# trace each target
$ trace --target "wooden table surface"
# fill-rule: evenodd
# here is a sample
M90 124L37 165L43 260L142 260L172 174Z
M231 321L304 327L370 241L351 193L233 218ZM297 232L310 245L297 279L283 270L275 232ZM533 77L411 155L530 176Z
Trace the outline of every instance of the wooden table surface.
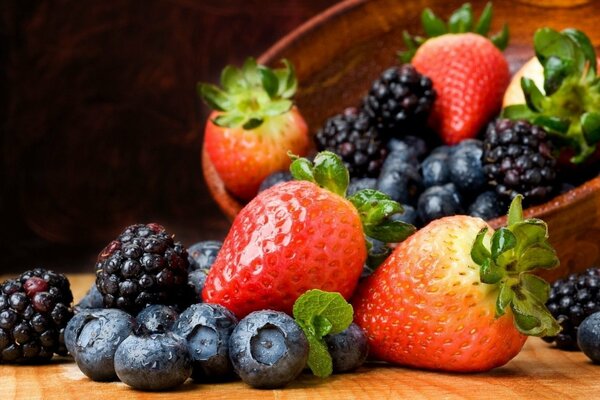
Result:
M505 366L484 374L451 374L419 371L382 364L367 364L354 373L333 376L324 380L305 374L285 389L277 390L253 390L240 381L218 384L195 384L190 380L177 390L161 393L152 393L136 391L121 383L96 383L84 376L70 358L55 358L51 364L46 366L0 366L0 400L51 399L173 399L180 398L225 399L236 398L245 400L258 399L309 399L318 398L337 399L438 398L451 399L458 398L477 399L488 398L589 399L599 395L600 387L600 366L594 365L580 352L565 352L553 349L540 339L532 338L526 344L522 352ZM93 281L93 276L88 274L69 275L76 300L82 297Z

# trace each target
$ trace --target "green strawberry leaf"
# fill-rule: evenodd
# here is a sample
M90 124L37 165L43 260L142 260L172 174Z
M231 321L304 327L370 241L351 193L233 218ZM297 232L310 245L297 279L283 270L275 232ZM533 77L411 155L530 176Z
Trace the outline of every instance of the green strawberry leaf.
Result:
M523 214L522 205L523 195L517 195L512 201L509 207L507 218L507 223L509 228L512 228L512 226L522 221L523 221Z
M499 256L503 253L516 247L517 241L515 235L507 228L503 228L505 227L499 229L493 234L491 242L491 249L492 261L497 262Z
M565 60L573 60L575 57L575 48L573 42L566 36L551 28L544 27L537 30L534 35L534 46L537 57L541 64L545 65L549 58L555 58Z
M388 243L398 243L403 241L417 231L413 225L400 221L387 220L382 222L377 225L365 227L363 232L367 235L375 239Z
M547 96L554 94L561 86L566 78L574 72L575 64L575 59L560 58L555 56L549 56L543 65L544 67L544 90Z
M535 336L555 335L560 327L545 306L550 285L530 272L537 268L548 269L558 265L558 259L553 248L548 242L547 225L539 219L523 219L522 196L518 195L512 200L508 214L508 225L497 230L493 235L491 241L491 251L486 249L483 239L486 230L481 230L475 239L471 252L471 257L480 267L480 282L496 286L497 291L496 306L496 318L506 314L506 309L510 306L516 328L524 334Z
M475 27L474 32L475 32L483 36L487 35L491 26L491 22L493 13L492 8L492 3L488 2L485 7L481 14L479 19Z
M473 15L471 6L469 3L465 3L451 15L448 21L448 25L450 33L459 33L470 32L472 28L473 22Z
M597 112L587 112L582 115L580 120L581 126L582 131L586 138L587 142L591 144L597 144L600 140L600 110Z
M471 257L474 262L481 265L487 260L491 259L491 254L489 250L488 250L483 242L485 238L488 231L488 227L484 227L477 235L475 241L471 250Z
M402 36L403 34L403 40L408 50L398 52L398 55L403 63L409 63L412 58L416 52L418 46L414 38L407 32L409 31L404 30Z
M246 82L243 77L242 71L240 69L230 65L227 65L223 70L220 78L221 86L227 91L237 90L239 89L246 88Z
M321 186L345 198L346 191L349 183L349 173L342 161L337 155L331 152L325 151L317 154L314 159L314 172L315 181Z
M215 110L220 111L224 111L228 109L230 105L230 103L226 93L214 85L208 84L203 84L199 83L197 86L197 91L199 95L204 101L208 106Z
M514 120L522 119L530 121L536 116L536 113L530 109L528 107L526 104L518 104L516 105L512 105L508 106L502 110L501 117Z
M421 18L422 24L424 29L428 36L433 37L439 36L449 32L444 21L436 16L430 8L426 8L422 13Z
M353 308L340 294L313 289L306 292L295 301L293 308L293 315L297 323L303 330L309 342L309 351L308 366L316 376L326 377L332 374L332 360L323 337L329 334L333 335L342 332L353 322Z
M576 47L580 50L583 55L585 62L589 67L587 78L592 79L596 78L597 62L595 51L594 47L589 38L582 32L575 29L569 28L562 31L562 34L567 36L575 43ZM580 71L584 72L586 67L585 65L580 66Z
M248 58L241 69L231 66L226 66L221 73L220 81L222 88L207 83L198 83L197 88L198 94L210 108L223 112L216 120L220 126L234 128L241 126L247 130L257 129L266 119L287 113L293 106L291 99L297 88L297 81L293 67L287 60L283 60L284 67L279 69L271 69L262 65L258 65L254 58Z
M532 123L543 127L550 132L555 133L562 134L566 134L568 131L570 126L570 122L559 117L550 116L544 115L539 115L531 120Z
M290 166L290 171L292 175L295 180L301 180L316 183L313 170L313 164L308 159L299 157L288 152L288 156L293 160Z
M545 97L543 93L539 89L535 83L532 79L525 77L521 77L521 85L526 101L527 106L532 110L539 111L543 109L544 101Z
M259 66L258 69L261 79L263 87L271 99L272 98L276 97L279 87L279 81L274 71L270 69L263 66Z
M508 24L504 24L502 30L499 32L491 36L490 39L495 46L496 47L500 50L502 51L507 47L509 40L510 35L509 30Z

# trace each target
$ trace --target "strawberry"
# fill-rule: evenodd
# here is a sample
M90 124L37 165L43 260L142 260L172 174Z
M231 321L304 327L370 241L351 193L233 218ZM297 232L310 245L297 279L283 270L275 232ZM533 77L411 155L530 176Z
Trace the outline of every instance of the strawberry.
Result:
M354 298L355 320L367 333L372 356L384 361L426 369L462 372L484 371L503 365L519 353L528 335L541 336L553 336L561 329L544 305L549 295L549 284L529 272L535 268L552 268L558 264L558 259L547 241L547 227L543 221L535 219L522 220L521 196L516 196L509 211L509 225L494 232L482 219L466 216L451 216L434 221L399 245L385 262L368 278L361 283Z
M401 206L382 193L372 190L362 190L348 199L344 198L348 182L348 173L338 156L330 152L321 152L314 158L314 165L306 159L298 158L291 165L292 174L299 180L278 184L260 193L242 209L237 216L209 273L202 295L204 301L224 305L240 318L255 310L270 309L291 313L294 302L301 294L310 289L338 292L347 299L353 294L367 257L365 235L385 242L399 242L415 231L414 226L388 219L391 215L402 211Z
M308 152L310 144L307 125L300 113L290 100L297 88L297 82L293 66L284 59L284 68L273 70L258 64L250 57L241 70L232 66L225 67L221 76L222 89L210 84L198 84L198 92L207 104L215 110L210 115L205 128L204 145L209 157L226 188L233 194L243 200L248 200L255 196L262 181L273 172L288 169L290 162L287 152L303 155Z
M465 139L475 137L484 126L500 109L504 92L510 80L508 63L498 48L503 49L508 41L508 29L506 25L501 33L490 40L485 37L490 27L492 8L489 2L473 30L473 12L469 4L465 4L450 17L448 24L436 17L430 9L426 9L421 16L426 33L434 38L426 40L419 37L413 38L405 31L404 38L409 50L401 55L404 61L410 60L417 70L431 79L438 96L434 105L430 119L430 123L446 144L455 144ZM417 43L422 45L417 49Z

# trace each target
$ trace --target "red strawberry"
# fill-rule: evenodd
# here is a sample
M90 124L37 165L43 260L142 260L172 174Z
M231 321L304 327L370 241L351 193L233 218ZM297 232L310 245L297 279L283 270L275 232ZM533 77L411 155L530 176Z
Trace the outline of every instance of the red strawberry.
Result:
M300 113L290 100L298 86L292 65L284 60L285 68L273 70L261 65L257 65L254 59L248 59L241 70L231 66L225 68L221 77L222 90L213 85L199 84L199 92L208 105L216 110L210 116L206 124L204 140L206 150L217 172L228 190L242 200L249 200L256 194L261 182L273 172L288 169L291 160L287 155L288 151L302 155L306 154L310 146L307 125Z
M541 220L522 220L521 196L511 204L508 228L501 228L492 235L492 230L482 219L466 216L451 216L434 221L399 245L392 254L358 289L354 299L355 321L367 332L371 354L378 359L398 364L428 369L463 372L472 371L484 371L503 365L519 353L528 335L555 335L561 329L544 305L549 295L549 284L527 272L537 267L550 268L559 263L554 251L547 242L547 227Z
M438 95L429 121L446 144L455 144L465 139L475 137L488 121L500 111L503 95L510 79L508 63L498 48L504 48L508 40L508 31L505 25L503 32L491 41L482 35L486 35L489 28L491 17L491 5L488 4L476 26L473 29L473 17L470 5L465 4L450 17L448 24L438 18L428 9L423 12L422 19L426 32L435 38L427 40L415 51L416 44L423 38L414 39L405 33L405 40L410 50L402 56L404 60L409 60L412 55L412 63L418 71L431 79Z
M340 159L334 153L324 152L316 156L314 165L304 159L297 159L292 165L291 170L295 177L309 180L282 183L262 192L244 207L237 216L209 273L203 292L203 301L224 305L240 318L255 310L270 309L291 313L295 300L310 288L341 293L346 299L352 295L362 271L367 255L364 234L385 241L400 241L413 232L415 227L396 221L388 221L389 215L401 211L400 206L381 193L371 190L363 190L347 200L344 196L348 181L348 173Z

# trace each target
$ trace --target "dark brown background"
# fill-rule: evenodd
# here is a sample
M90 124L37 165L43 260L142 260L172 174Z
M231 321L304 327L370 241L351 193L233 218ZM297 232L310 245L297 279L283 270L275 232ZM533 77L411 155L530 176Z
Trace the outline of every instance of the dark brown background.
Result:
M63 271L92 271L95 254L123 228L130 223L155 221L163 224L186 244L201 240L223 238L229 225L208 194L201 174L200 159L202 128L207 111L195 95L196 81L217 81L221 67L229 63L241 63L246 56L258 55L282 36L312 16L336 2L332 0L128 0L94 1L68 0L47 1L4 0L0 2L0 186L0 273L21 271L38 265Z

